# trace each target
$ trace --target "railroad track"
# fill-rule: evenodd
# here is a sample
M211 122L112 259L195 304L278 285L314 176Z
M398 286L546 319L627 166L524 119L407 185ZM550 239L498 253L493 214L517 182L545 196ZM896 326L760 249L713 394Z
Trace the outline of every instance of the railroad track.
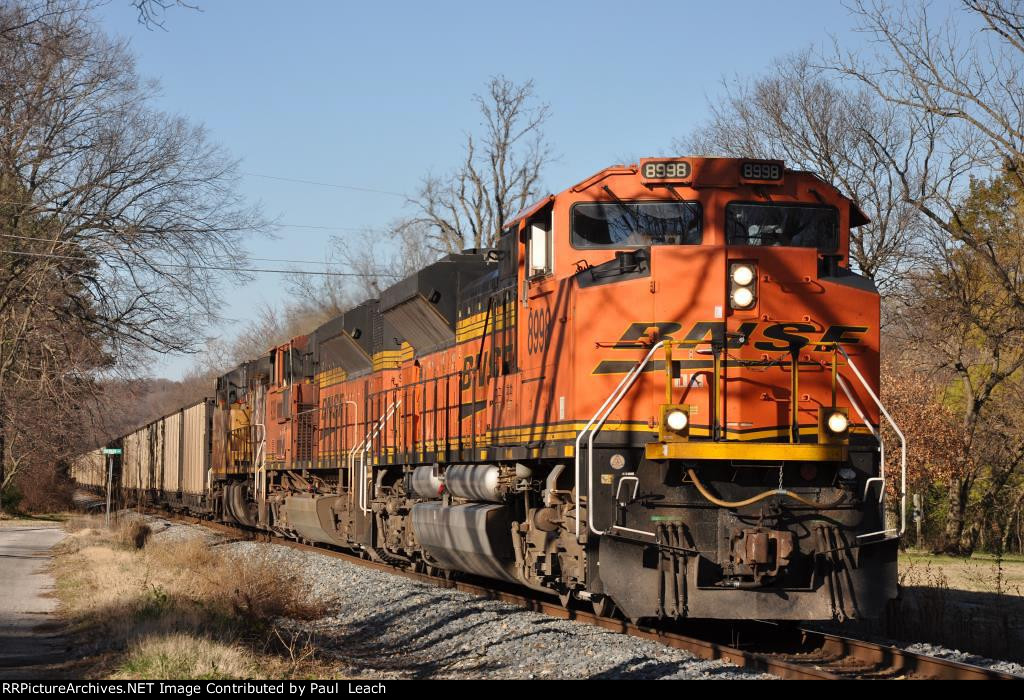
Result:
M805 629L755 621L745 625L727 624L685 623L662 628L634 624L621 619L600 617L590 612L566 607L537 593L479 580L451 579L408 570L325 546L308 545L271 534L156 509L146 509L146 513L178 522L200 526L245 539L272 543L342 559L358 565L486 598L504 602L559 618L572 620L688 651L701 658L711 660L721 659L740 667L769 673L784 679L805 680L878 679L990 680L1021 680L1016 676L1000 671L910 652L892 646Z

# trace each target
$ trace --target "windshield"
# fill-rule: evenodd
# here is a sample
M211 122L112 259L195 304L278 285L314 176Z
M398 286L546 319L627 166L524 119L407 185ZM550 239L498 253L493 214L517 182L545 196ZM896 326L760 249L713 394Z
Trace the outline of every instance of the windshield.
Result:
M838 221L837 210L831 207L819 206L731 203L726 206L726 231L727 243L731 245L811 247L827 252L834 252L838 245Z
M701 209L697 202L629 202L576 204L572 210L572 228L571 243L576 248L610 248L643 247L655 245L699 244L702 238Z

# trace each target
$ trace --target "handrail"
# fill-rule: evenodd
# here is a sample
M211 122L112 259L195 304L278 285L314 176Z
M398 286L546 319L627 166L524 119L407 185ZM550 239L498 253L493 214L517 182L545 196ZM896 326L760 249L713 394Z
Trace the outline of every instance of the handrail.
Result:
M256 441L256 447L253 461L254 467L254 489L257 500L262 500L266 498L266 467L265 462L266 428L264 423L256 423L251 425L254 430L258 429L259 438Z
M580 474L581 470L580 447L583 436L589 432L590 436L588 443L588 476L587 480L588 490L587 522L589 530L600 536L604 531L595 529L593 522L592 482L593 478L593 439L608 417L635 382L654 354L664 345L666 341L660 341L651 347L647 355L630 370L582 430L578 433L575 443L574 457L575 463L575 532L578 540L580 536Z
M342 424L342 443L346 446L349 465L348 476L350 490L355 485L352 476L353 461L352 457L354 453L355 445L348 446L346 426ZM358 424L358 405L356 401L352 400L342 399L341 403L346 405L350 404L354 407L355 416L351 423L355 438L358 434L355 431ZM342 492L342 480L339 472L339 479L338 490L339 496ZM347 418L347 416L343 416L343 420ZM341 451L339 447L339 456Z
M631 368L578 434L575 441L575 529L577 540L580 536L581 524L580 506L581 502L581 446L584 436L588 436L587 443L587 523L589 531L601 536L607 531L597 529L594 523L593 492L593 451L595 438L607 420L634 384L657 351L671 341L665 340L654 344L643 359ZM900 523L898 534L902 536L906 530L906 485L907 471L906 438L888 411L844 348L839 343L835 343L836 351L842 354L851 370L900 440L901 448ZM870 432L878 440L880 452L880 465L879 476L869 478L865 483L864 499L866 499L872 483L880 482L879 501L884 519L884 498L886 491L885 445L881 431L873 426L842 376L836 374L835 379L849 400L851 405ZM857 536L862 538L889 533L891 528ZM641 534L655 534L630 530Z
M845 350L837 343L836 348L845 358L851 369L900 440L901 446L901 473L900 498L900 527L898 535L902 536L906 529L906 491L907 459L906 440L904 435L896 423ZM880 477L875 477L868 481L881 480L881 489L880 502L884 499L885 488L884 455L883 451L881 460ZM880 531L859 536L864 537L886 533L890 530L882 530ZM880 429L876 435L882 445ZM866 420L866 424L870 425Z
M389 418L393 415L395 411L401 404L401 399L391 405L377 423L375 428L372 433L367 435L361 446L360 459L360 474L359 495L360 499L359 506L361 511L365 514L370 513L371 509L367 507L366 480L367 475L365 457L372 444L373 439L377 437Z
M371 427L364 438L358 441L348 452L348 464L350 476L355 468L355 459L357 454L362 455L362 451L368 440L370 440L370 436L374 428ZM353 479L352 487L354 495L355 479ZM362 475L362 464L361 462L360 473L360 478ZM385 418L381 418L376 422L379 423ZM357 503L361 506L361 498Z

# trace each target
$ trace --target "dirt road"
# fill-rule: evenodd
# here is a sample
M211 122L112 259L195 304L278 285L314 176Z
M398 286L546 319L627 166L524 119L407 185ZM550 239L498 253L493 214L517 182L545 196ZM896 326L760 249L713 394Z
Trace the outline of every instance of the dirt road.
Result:
M53 667L67 660L71 651L69 643L61 634L61 626L53 614L58 602L50 594L54 585L53 578L46 572L51 556L50 549L65 536L63 529L55 523L25 521L25 523L6 523L0 529L0 679L49 677Z

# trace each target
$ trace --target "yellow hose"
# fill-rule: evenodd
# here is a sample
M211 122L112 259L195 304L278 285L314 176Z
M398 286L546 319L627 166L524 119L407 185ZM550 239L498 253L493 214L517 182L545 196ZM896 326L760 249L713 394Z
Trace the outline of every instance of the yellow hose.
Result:
M713 504L725 508L739 508L747 506L776 495L785 496L816 509L826 509L834 507L844 500L845 496L841 495L835 501L828 503L820 503L810 500L790 491L781 489L766 491L744 500L731 502L719 499L709 492L697 477L695 472L692 468L687 470L688 475L697 489L704 498Z

